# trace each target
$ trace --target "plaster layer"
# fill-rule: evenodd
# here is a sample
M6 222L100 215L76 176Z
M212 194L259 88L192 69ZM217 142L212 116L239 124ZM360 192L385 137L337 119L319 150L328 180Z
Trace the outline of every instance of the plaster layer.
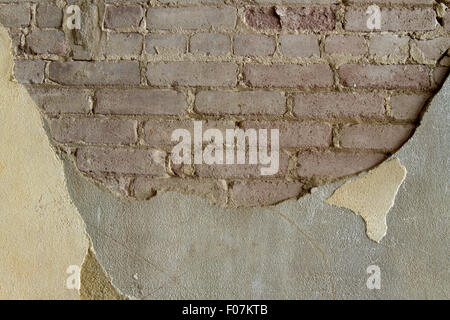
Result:
M332 196L326 202L336 206L348 208L357 214L363 217L366 223L366 232L369 238L376 242L380 242L387 232L386 216L394 204L396 196L400 186L406 177L406 168L401 165L399 159L394 159L384 163L359 179L347 182L335 191Z
M272 207L236 210L217 207L198 197L168 192L144 202L135 202L118 199L83 178L68 160L64 162L70 194L85 221L99 260L117 287L125 294L141 299L212 299L216 298L227 299L303 299L333 298L342 299L448 299L450 284L447 271L449 257L448 218L449 197L448 192L449 127L450 80L433 100L413 138L395 155L408 170L408 174L398 193L395 204L387 218L390 231L379 245L365 236L363 220L346 209L332 206L325 202L343 182L317 188L297 201L289 200ZM370 290L366 287L367 267L375 264L381 268L382 290Z
M88 247L88 241L83 222L79 215L68 194L61 162L51 148L37 108L24 87L10 81L13 62L10 53L11 42L5 29L0 27L0 187L0 299L75 299L79 297L78 290L69 290L66 286L66 279L70 276L65 272L70 265L81 266Z

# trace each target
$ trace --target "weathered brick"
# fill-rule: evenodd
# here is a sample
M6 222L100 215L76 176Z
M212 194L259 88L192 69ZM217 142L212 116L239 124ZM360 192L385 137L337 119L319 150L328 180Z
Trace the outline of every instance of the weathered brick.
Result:
M151 178L139 177L135 179L134 186L134 196L138 199L148 199L153 195L155 191L175 191L187 193L191 193L205 195L215 203L225 204L227 200L227 186L221 181L205 179L192 179L170 178L171 179L163 178Z
M339 35L331 35L326 38L325 43L325 52L329 54L351 55L356 56L361 56L366 54L368 50L364 37L359 36Z
M106 55L113 57L136 57L140 55L142 51L143 39L141 35L136 33L108 33L108 37L106 45Z
M159 63L148 64L147 69L147 79L151 85L173 85L206 86L234 86L237 82L237 65L234 63L222 62L224 63L210 62L163 62Z
M28 84L35 83L33 84L43 83L44 79L45 61L35 60L16 60L14 63L14 71L15 79L19 82L24 84Z
M171 138L172 132L178 129L186 129L190 134L192 140L194 137L194 120L148 120L144 126L144 140L149 146L166 149L175 145L178 144L178 141L172 141ZM235 129L235 125L233 121L226 121L202 120L202 124L203 132L211 128L220 130L225 138L226 129Z
M445 30L449 31L450 29L450 11L447 11L447 12L444 17L443 19L443 23Z
M18 4L12 4L0 5L0 23L5 27L25 27L30 24L31 16L31 11L29 3L22 3Z
M58 30L33 30L26 38L26 42L28 47L33 53L38 54L50 54L63 55L67 52L68 47L65 40L65 36L63 32Z
M319 39L318 35L279 35L279 43L280 49L283 55L289 57L303 57L308 58L314 56L320 56Z
M261 175L261 168L268 168L268 165L254 164L249 164L248 158L245 164L222 164L218 165L218 164L209 165L205 164L195 165L195 172L199 177L204 178L217 178L222 179L237 178L241 179L250 178L256 178L267 177ZM284 152L280 151L279 156L279 168L278 172L269 177L282 177L286 175L288 167L288 156Z
M102 114L114 114L131 115L135 114L144 115L179 115L184 113L186 108L185 98L183 94L172 90L142 89L130 89L122 90L104 89L96 92L96 99L97 103L95 109L95 113Z
M262 30L273 29L277 30L281 29L281 25L279 17L275 11L275 7L259 7L251 6L245 8L244 12L245 22L251 27L258 30Z
M285 110L286 99L284 93L280 92L254 91L200 91L197 95L195 102L195 108L197 112L205 114L218 115L234 114L239 115L245 114L272 115L280 115L284 114Z
M145 45L147 54L155 54L160 53L161 50L170 50L174 51L178 53L186 53L186 47L187 49L186 41L186 37L181 34L148 34L145 39Z
M434 30L437 24L436 14L433 8L423 8L409 9L401 8L387 9L381 9L381 31L397 31L401 32L414 31L421 31ZM367 27L367 22L369 17L366 12L366 8L351 8L346 11L344 26L345 30L352 31L372 31Z
M248 85L255 87L301 87L305 88L312 87L331 87L334 83L334 78L333 73L329 65L321 64L315 64L304 66L285 64L270 65L270 66L259 64L248 64L243 67L244 78Z
M304 4L302 5L309 4L307 5L313 4L317 5L318 4L336 4L340 2L340 0L255 0L256 3L261 4L271 4L275 3L292 4Z
M197 33L191 37L190 42L190 49L191 53L198 54L204 54L208 56L217 56L226 54L230 53L231 49L231 41L229 36L224 34L212 33Z
M450 68L448 67L438 67L434 69L433 74L433 78L436 85L441 86L445 81L447 79Z
M150 7L147 11L147 28L152 29L171 30L180 29L207 29L212 28L234 29L237 17L236 9L231 7L212 7L203 6L199 7Z
M21 31L19 30L9 29L8 32L12 42L12 46L13 52L15 55L18 55L22 53L22 41L23 35Z
M68 89L56 88L52 89L44 88L37 88L29 87L27 89L34 101L40 109L47 113L63 113L86 114L91 110L91 102L89 90L77 89Z
M131 5L115 6L107 5L105 15L105 27L111 29L125 29L138 28L140 24L144 17L144 11L142 7L137 5Z
M133 61L120 61L116 62L102 61L91 62L79 61L74 61L70 62L51 62L49 69L49 79L60 84L71 85L114 85L123 84L136 85L140 83L140 72L138 63Z
M380 153L359 153L337 152L332 152L328 151L324 152L314 151L307 151L299 154L298 159L298 176L309 178L315 177L326 178L338 178L355 174L369 169L377 165L387 158L385 155Z
M449 50L450 46L450 37L445 38L443 37L430 40L416 40L415 43L417 47L423 54L426 59L435 60L439 60L442 56L444 54Z
M238 181L233 184L231 202L238 207L261 206L265 206L272 205L284 200L298 197L303 190L303 184L299 182L271 181Z
M370 55L385 56L396 56L402 59L408 58L409 54L409 42L410 38L406 36L390 35L372 35L369 41L369 51Z
M297 117L306 118L383 118L385 115L385 103L384 98L381 94L371 93L302 93L294 95L294 103L293 112Z
M63 13L62 9L56 6L49 4L38 4L36 11L36 21L38 26L42 28L57 28L61 27L63 20Z
M234 54L240 56L268 56L273 55L276 46L275 41L273 38L264 35L256 34L237 34L234 38Z
M247 121L243 121L240 127L243 129L277 129L279 130L279 144L281 148L292 148L315 147L327 147L331 145L332 135L332 128L330 124L321 122L309 121L298 122L296 121L256 121L251 120Z
M348 3L353 4L365 4L369 5L376 4L403 4L407 5L416 4L431 4L435 1L431 0L349 0Z
M299 31L308 30L321 31L334 30L336 22L336 18L335 9L328 7L277 7L276 12L280 19L282 29L295 30L301 30Z
M418 117L421 111L425 106L426 102L429 100L430 96L429 94L399 94L391 97L390 102L393 117L400 120L416 120Z
M85 147L78 149L76 154L77 166L81 171L90 172L88 171L101 172L112 172L126 174L142 174L154 176L161 176L165 174L164 163L165 153L157 150L147 149L114 149L95 147Z
M368 124L357 124L344 127L340 134L340 142L342 147L347 148L369 149L392 150L398 149L411 135L414 129L414 125Z
M349 87L369 88L398 89L424 89L430 87L429 68L421 65L374 65L348 64L340 67L338 72L342 85Z
M107 188L111 192L116 196L121 197L130 197L132 192L130 192L132 181L132 177L115 174L95 173L91 173L90 176L96 182Z
M56 141L64 143L78 143L111 144L129 144L137 142L137 121L125 119L124 120L112 119L73 118L65 118L63 119L52 119L48 120L49 125L52 136Z
M258 30L274 29L277 30L281 29L294 30L314 30L318 31L331 30L335 29L336 19L335 10L330 7L251 7L247 7L244 13L247 24L252 27Z

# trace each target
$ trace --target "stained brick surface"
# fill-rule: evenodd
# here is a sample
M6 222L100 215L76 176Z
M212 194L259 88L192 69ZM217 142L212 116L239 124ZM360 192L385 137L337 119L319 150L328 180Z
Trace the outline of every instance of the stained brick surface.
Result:
M66 23L65 2L48 0L28 1L0 0L0 22L10 33L15 57L14 80L24 84L44 116L52 142L63 152L67 151L80 171L120 195L133 199L148 199L160 190L180 191L204 195L220 205L238 207L268 205L304 194L313 186L361 172L375 166L400 147L413 133L428 102L447 76L450 65L450 12L442 13L432 0L328 0L182 1L160 0L98 1L81 5L81 30L68 30ZM261 176L262 164L176 164L169 154L178 141L172 141L172 131L183 128L194 137L194 121L200 121L204 130L217 129L225 136L226 130L279 129L280 160L278 173L268 176ZM381 11L381 30L368 29L367 6L377 4ZM269 136L268 151L277 149ZM203 149L209 141L201 141Z

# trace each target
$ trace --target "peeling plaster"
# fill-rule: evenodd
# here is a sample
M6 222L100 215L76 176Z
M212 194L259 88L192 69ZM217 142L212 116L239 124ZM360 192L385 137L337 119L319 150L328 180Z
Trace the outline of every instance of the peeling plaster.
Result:
M89 249L82 267L80 281L81 279L80 298L83 300L126 300L127 298L118 292L118 291L111 283L110 279L98 262L92 249Z
M399 160L396 158L382 164L378 167L362 177L355 180L349 181L337 189L333 194L326 202L333 205L350 209L358 215L362 216L366 223L366 232L368 237L376 242L380 242L382 238L386 235L387 230L386 217L389 211L394 206L395 198L400 186L406 177L406 168L401 165Z
M13 63L10 52L11 44L7 31L0 26L0 125L0 284L0 299L79 299L78 290L69 290L66 286L66 279L70 276L65 272L70 265L81 266L88 248L88 238L85 231L85 226L67 191L62 164L51 147L46 134L37 108L24 87L10 81Z
M450 117L448 105L450 98L450 83L448 80L431 105L415 135L395 156L407 167L409 172L388 218L390 230L382 244L375 244L364 236L362 220L324 202L343 182L317 188L297 201L290 200L269 208L239 210L219 208L198 197L165 192L145 203L135 203L116 198L81 176L69 161L63 161L70 197L85 221L100 264L120 291L139 298L291 298L385 299L394 298L449 298L450 283L447 275L449 238L448 233L448 171L449 147ZM0 90L6 99L0 100L0 135L7 144L1 146L0 163L3 169L0 173L0 228L8 232L0 234L0 298L78 298L77 291L67 291L64 286L66 265L86 263L98 271L98 265L88 257L84 260L88 245L83 223L67 195L60 163L47 140L36 108L23 87L8 82L13 62L2 44L11 45L4 29L0 29L0 60L9 62L0 66ZM365 268L375 263L381 267L383 278L383 291L369 291L365 286Z

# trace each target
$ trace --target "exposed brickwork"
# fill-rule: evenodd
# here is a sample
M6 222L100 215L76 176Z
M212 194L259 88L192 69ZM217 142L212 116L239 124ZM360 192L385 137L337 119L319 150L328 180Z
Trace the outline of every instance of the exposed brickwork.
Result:
M356 174L377 165L400 147L412 135L429 100L446 78L450 65L450 13L443 14L432 0L313 0L197 1L146 0L109 1L0 0L0 23L10 31L15 57L14 80L25 84L45 118L49 133L56 147L70 154L79 170L116 194L131 199L148 199L161 190L200 194L221 205L235 207L270 205L289 198L296 198L319 184ZM169 153L178 142L171 140L172 131L185 128L193 137L193 120L201 121L204 130L217 129L225 136L227 129L280 129L280 170L272 176L261 176L262 164L175 164ZM65 24L67 4L79 4L81 9L81 30L69 30ZM375 3L381 7L381 30L368 30L366 9ZM269 150L274 147L269 137Z
M405 9L401 8L394 8L392 9L382 9L381 14L382 18L381 23L381 31L391 31L395 32L408 31L414 32L415 31L425 31L434 30L437 25L436 14L433 8L409 8ZM344 28L348 31L363 31L367 32L371 31L367 25L367 17L365 8L356 8L354 9L349 9L345 15Z
M343 85L347 87L363 88L400 89L426 89L430 87L429 71L428 67L413 65L384 66L355 64L341 66L339 69L339 75Z

